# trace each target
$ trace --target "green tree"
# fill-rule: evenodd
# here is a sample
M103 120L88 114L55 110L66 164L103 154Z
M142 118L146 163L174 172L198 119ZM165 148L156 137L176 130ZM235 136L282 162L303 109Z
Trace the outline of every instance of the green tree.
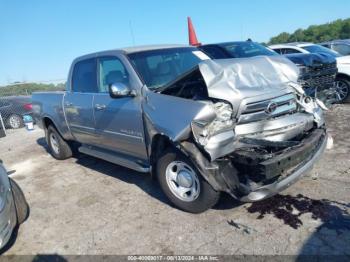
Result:
M300 42L314 42L316 43L336 39L346 39L350 38L350 18L348 19L339 19L332 22L320 25L312 25L305 29L298 29L291 34L284 32L274 37L271 37L268 43L269 45L274 44L282 43L299 41Z
M284 33L281 33L275 37L271 38L269 42L269 44L283 43L288 42L289 37L290 39L290 34L286 32L282 32Z
M5 96L29 95L30 95L34 92L45 91L60 91L65 89L65 85L64 83L54 84L31 83L20 83L16 84L5 86L0 87L0 97Z

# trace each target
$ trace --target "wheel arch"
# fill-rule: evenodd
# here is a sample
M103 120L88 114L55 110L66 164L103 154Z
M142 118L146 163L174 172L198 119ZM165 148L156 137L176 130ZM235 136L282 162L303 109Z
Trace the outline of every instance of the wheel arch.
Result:
M42 125L45 132L45 136L47 134L48 128L51 124L54 127L61 136L63 138L64 138L63 134L57 124L53 121L51 117L47 116L44 116L42 119Z
M346 74L342 73L338 73L336 77L336 81L343 80L343 82L347 85L348 89L348 92L347 95L341 100L337 102L341 103L349 103L350 101L350 76Z
M350 81L350 76L346 74L342 73L337 73L336 78L343 78L347 80L348 81Z
M46 129L50 126L48 125L53 125L57 130L57 128L55 124L52 119L46 116L47 117L43 117L42 122L44 129Z
M153 136L150 149L150 155L149 160L150 158L150 164L152 168L152 176L155 177L154 171L156 170L156 166L157 160L161 154L165 150L170 147L176 148L176 144L167 136L163 134L157 134Z

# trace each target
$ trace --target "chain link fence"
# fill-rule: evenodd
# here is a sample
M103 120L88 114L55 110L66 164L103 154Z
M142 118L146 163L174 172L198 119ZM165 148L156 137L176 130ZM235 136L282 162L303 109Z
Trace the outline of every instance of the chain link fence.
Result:
M28 119L28 116L32 116L32 106L31 95L33 92L46 91L51 91L64 90L65 84L61 83L57 84L50 84L28 83L18 83L14 84L0 87L0 138L13 133L17 130L25 127L25 119Z

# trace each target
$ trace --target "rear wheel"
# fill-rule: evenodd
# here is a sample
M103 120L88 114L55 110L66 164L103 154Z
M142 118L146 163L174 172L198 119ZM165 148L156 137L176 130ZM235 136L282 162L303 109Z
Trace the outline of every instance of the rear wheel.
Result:
M55 128L51 125L50 125L47 130L47 140L51 155L55 158L59 160L63 160L68 158L72 156L72 151L69 145L61 136Z
M338 77L336 80L336 90L338 97L340 103L349 102L350 102L350 81L342 77Z
M171 202L177 207L185 211L193 213L200 213L209 209L217 203L220 196L220 192L215 191L202 177L189 159L184 156L181 152L173 149L169 149L158 159L157 166L157 177L163 191Z
M9 116L7 120L7 124L10 128L15 129L16 129L20 128L24 126L22 117L18 115L14 114L13 114Z

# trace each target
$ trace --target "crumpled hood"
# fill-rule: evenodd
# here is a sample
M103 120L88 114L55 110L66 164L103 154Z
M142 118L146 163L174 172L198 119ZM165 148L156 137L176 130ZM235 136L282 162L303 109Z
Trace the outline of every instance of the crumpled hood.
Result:
M285 89L294 90L288 85L292 82L297 84L299 71L297 66L289 60L282 56L256 56L258 57L211 60L205 60L199 64L199 69L207 86L209 97L230 101L234 108L235 104L243 98L265 95L269 93L276 95Z
M336 59L332 56L329 55L325 53L304 53L300 54L289 54L285 55L286 57L296 64L301 65L307 66L309 67L318 66L321 64L327 64L336 62Z

